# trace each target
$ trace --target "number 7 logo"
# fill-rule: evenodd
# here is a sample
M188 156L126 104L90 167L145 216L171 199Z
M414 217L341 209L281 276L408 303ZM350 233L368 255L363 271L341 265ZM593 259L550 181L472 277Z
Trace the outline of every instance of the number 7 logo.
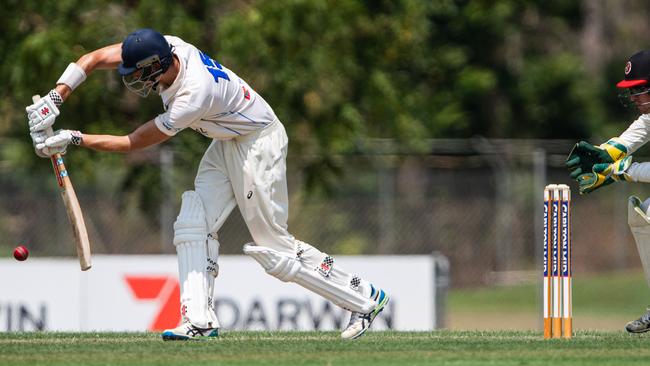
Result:
M156 300L160 305L159 310L148 329L152 331L158 331L171 328L175 328L180 322L180 289L179 284L176 278L172 276L130 276L126 275L125 279L135 298L139 300Z

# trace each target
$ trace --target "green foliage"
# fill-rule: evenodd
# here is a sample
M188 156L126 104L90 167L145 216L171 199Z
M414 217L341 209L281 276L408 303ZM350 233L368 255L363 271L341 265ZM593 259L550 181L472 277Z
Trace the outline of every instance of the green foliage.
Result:
M394 138L405 150L426 152L428 138L485 136L503 138L583 138L613 129L606 123L618 110L611 106L611 96L603 91L603 78L586 73L576 44L583 25L583 10L579 2L566 0L488 1L421 0L341 1L311 0L272 1L202 0L185 1L157 0L126 2L66 0L49 2L7 0L3 4L0 44L2 51L0 105L0 135L13 139L0 149L0 158L12 169L29 169L44 164L32 154L23 109L34 93L46 94L68 64L91 50L120 41L131 31L140 27L153 27L166 34L174 34L198 46L238 73L263 95L286 126L292 142L290 153L301 158L308 186L317 187L336 177L337 164L332 155L362 150L366 138ZM116 72L97 71L66 101L56 127L80 129L90 133L126 134L163 111L155 95L143 100L125 90ZM91 173L99 165L110 171L127 160L78 150L69 156L78 178L91 183L99 176ZM198 136L182 136L170 142L182 158L181 173L192 175L207 141ZM137 190L155 200L155 190L146 192L155 177L155 157L147 163L129 164L122 187Z

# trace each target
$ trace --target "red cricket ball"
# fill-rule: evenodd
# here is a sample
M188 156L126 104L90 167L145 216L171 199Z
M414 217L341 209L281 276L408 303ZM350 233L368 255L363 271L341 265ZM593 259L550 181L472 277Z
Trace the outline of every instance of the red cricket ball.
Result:
M14 249L13 254L14 258L19 261L23 261L27 259L29 255L29 253L28 249L24 246L20 245L21 246L18 246Z

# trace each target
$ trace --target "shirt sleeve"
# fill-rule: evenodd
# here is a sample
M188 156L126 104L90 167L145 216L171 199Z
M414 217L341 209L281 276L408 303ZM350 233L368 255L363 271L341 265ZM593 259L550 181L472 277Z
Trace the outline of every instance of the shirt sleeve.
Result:
M633 181L636 182L650 183L650 162L644 162L640 163L634 162L628 169L627 173L631 176Z
M155 125L164 133L169 136L173 136L184 129L188 127L203 116L205 112L204 108L200 107L194 106L181 100L177 100L172 102L169 108L166 112L159 115L154 119Z
M643 145L650 140L650 114L643 114L629 126L627 130L622 133L619 138L624 145L628 148L628 154L631 154Z

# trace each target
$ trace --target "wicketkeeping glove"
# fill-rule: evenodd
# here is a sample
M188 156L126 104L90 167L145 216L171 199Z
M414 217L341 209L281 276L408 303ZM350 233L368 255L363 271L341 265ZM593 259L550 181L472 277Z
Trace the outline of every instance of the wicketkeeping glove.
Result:
M617 138L613 138L598 146L592 145L585 141L581 141L576 144L571 151L565 163L570 172L571 178L576 179L581 175L593 173L593 166L596 164L609 164L622 159L627 155L627 148Z
M580 174L576 179L579 184L579 190L581 194L589 193L599 188L613 183L619 181L632 181L631 176L627 173L627 169L632 165L632 156L629 156L610 164L604 163L594 164L591 173Z

